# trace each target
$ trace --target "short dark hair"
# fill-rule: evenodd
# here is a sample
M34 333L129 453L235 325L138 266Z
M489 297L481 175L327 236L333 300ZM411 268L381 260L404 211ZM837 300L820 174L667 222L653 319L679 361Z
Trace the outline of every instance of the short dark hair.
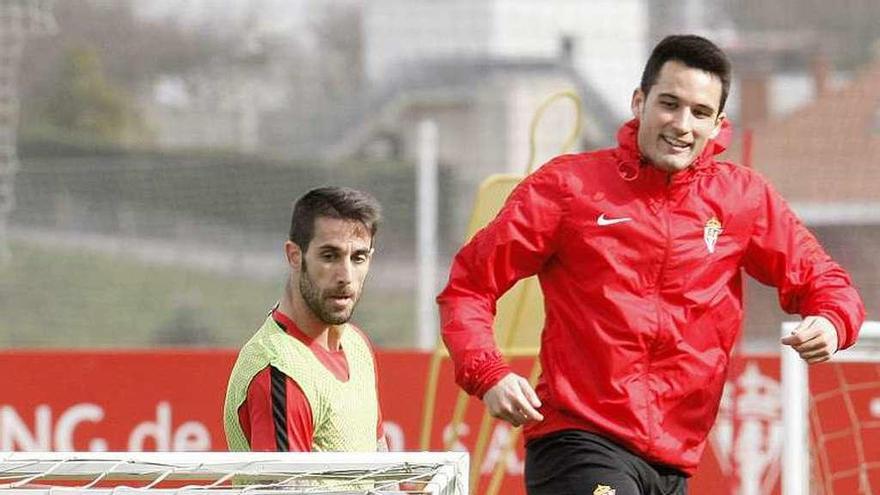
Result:
M672 35L666 37L655 46L646 64L641 78L640 89L646 95L656 82L663 65L668 61L673 60L678 61L689 67L702 70L715 75L719 78L722 84L722 92L718 112L722 111L725 105L729 91L731 80L731 64L726 54L716 45L707 39L696 35Z
M370 232L371 238L375 237L381 218L381 207L378 201L371 195L365 192L345 187L339 187L331 186L314 189L308 192L296 201L293 209L289 234L289 240L298 245L302 251L307 251L310 242L314 235L315 220L319 217L324 217L362 222Z

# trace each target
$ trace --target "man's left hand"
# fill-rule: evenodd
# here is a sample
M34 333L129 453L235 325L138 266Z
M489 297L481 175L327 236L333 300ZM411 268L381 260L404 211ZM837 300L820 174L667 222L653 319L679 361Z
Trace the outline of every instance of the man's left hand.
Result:
M790 335L781 339L781 344L790 346L799 353L800 357L809 364L815 364L829 360L838 348L838 337L835 327L827 318L820 316L807 316Z

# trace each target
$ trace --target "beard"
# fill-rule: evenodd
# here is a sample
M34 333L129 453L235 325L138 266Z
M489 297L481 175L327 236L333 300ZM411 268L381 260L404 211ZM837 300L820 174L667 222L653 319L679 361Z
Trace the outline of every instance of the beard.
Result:
M316 286L310 277L305 260L303 259L301 265L301 273L299 283L299 289L302 297L308 307L318 319L327 324L338 325L348 322L359 299L356 294L352 299L352 304L350 307L335 311L330 308L329 302L325 299L321 289Z

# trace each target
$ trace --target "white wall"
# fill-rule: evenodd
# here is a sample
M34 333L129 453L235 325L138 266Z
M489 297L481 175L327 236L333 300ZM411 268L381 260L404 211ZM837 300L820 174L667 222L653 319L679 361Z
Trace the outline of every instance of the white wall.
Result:
M492 52L501 55L554 56L560 54L560 41L563 36L569 36L574 42L574 63L579 72L600 92L619 118L628 118L631 93L638 83L643 65L647 57L646 40L648 32L647 7L643 0L552 0L537 2L526 0L494 0L492 42Z
M553 57L559 54L561 37L568 34L575 42L575 64L582 74L598 89L620 118L628 118L631 92L637 86L641 70L647 55L647 6L643 0L371 0L365 4L365 40L367 77L374 82L380 82L403 62L439 56L461 56Z
M490 2L486 0L370 0L364 4L364 31L366 75L371 82L377 83L393 75L400 66L426 58L480 56L488 55L489 23L489 12Z

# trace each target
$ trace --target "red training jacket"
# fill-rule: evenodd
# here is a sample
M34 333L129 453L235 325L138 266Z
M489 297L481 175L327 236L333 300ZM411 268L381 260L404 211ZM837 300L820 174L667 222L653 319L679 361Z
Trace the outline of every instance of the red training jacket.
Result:
M641 160L637 145L638 121L632 120L618 131L618 148L558 157L528 177L513 191L496 218L463 247L454 259L447 288L438 296L443 338L454 361L456 381L469 393L480 397L509 371L494 340L492 328L497 299L518 280L537 273L545 300L545 318L540 355L543 373L536 388L545 420L525 426L526 442L562 429L581 429L605 436L648 460L694 473L716 416L730 355L742 323L742 271L778 289L780 305L788 313L826 316L837 328L840 349L853 345L864 317L864 307L846 272L832 260L767 181L755 171L713 159L730 135L726 127L689 169L670 175Z

